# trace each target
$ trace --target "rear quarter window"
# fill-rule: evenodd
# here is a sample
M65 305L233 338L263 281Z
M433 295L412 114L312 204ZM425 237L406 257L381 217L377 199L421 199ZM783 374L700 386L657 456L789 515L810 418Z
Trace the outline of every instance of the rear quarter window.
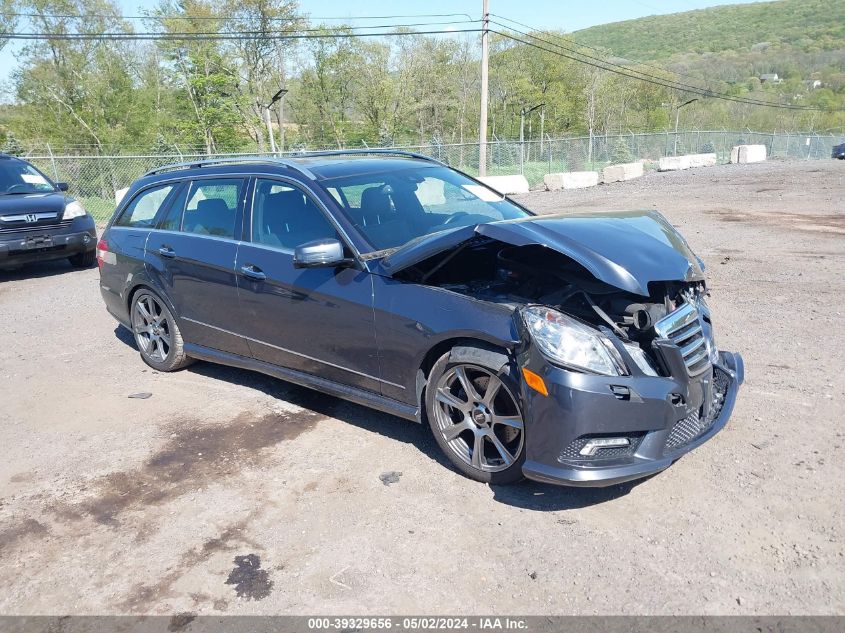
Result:
M134 197L115 222L115 226L129 227L150 228L154 226L156 217L175 186L174 183L148 189Z

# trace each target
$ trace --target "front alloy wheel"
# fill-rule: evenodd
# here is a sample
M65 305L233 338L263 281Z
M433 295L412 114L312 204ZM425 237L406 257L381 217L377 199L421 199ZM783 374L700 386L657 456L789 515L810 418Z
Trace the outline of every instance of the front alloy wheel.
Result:
M463 472L474 479L491 483L508 483L522 478L521 469L525 436L523 418L515 386L509 386L510 377L487 368L471 364L454 364L445 367L443 373L435 377L437 366L433 369L427 411L431 427L439 444L457 467Z

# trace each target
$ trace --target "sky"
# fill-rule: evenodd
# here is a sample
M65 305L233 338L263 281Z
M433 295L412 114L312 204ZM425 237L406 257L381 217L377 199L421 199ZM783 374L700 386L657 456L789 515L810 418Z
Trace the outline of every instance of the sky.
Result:
M570 32L596 25L652 15L680 12L727 4L749 3L757 0L604 0L597 1L571 0L489 0L489 12L539 28L558 29ZM300 10L311 15L315 21L327 17L347 17L392 15L466 13L470 19L479 19L482 11L482 0L427 0L423 3L418 1L370 0L355 3L348 0L299 0ZM16 58L23 44L12 42L0 52L0 99L7 101L12 99L11 75L16 66ZM117 0L126 15L138 15L158 4L158 0Z

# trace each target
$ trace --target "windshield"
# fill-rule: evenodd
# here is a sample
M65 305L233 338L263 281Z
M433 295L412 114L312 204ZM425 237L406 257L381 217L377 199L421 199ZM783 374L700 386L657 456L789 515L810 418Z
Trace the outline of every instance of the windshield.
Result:
M415 165L409 168L329 179L321 184L334 197L369 243L378 251L395 248L417 238L444 230L502 220L526 217L530 214L501 195L446 167Z
M56 190L53 184L35 168L27 163L17 160L5 159L0 161L0 194L32 193L51 192Z

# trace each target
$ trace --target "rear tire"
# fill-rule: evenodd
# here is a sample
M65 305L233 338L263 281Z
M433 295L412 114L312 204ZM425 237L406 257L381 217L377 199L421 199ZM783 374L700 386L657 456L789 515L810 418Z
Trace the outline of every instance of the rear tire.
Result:
M133 334L143 361L151 367L159 371L168 372L180 370L194 361L185 354L181 333L172 314L162 299L148 289L141 289L133 296L130 313Z
M96 253L95 249L90 251L87 251L70 256L68 259L71 265L76 268L90 268L94 264L96 257Z
M490 484L510 484L523 479L522 466L525 460L525 428L519 386L514 377L515 371L510 362L500 369L484 363L484 350L479 347L471 362L454 359L451 351L440 358L433 366L427 382L425 401L426 416L437 443L458 470L471 479Z

